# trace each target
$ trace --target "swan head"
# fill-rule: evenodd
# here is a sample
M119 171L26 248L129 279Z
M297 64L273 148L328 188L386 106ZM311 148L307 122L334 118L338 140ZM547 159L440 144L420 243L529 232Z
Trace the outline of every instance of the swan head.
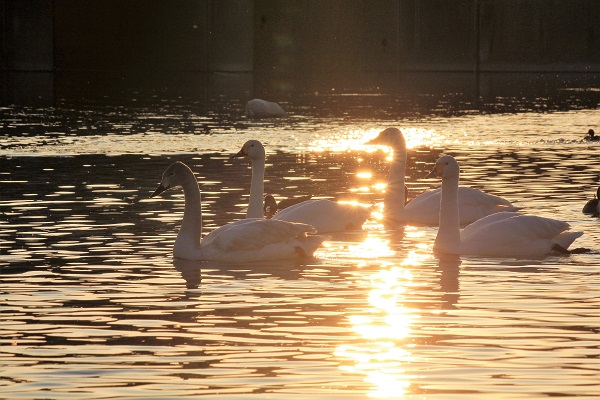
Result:
M251 159L252 161L257 160L265 160L265 151L264 147L260 141L256 140L248 140L242 147L240 151L235 154L230 156L230 158L247 157Z
M389 146L393 148L406 148L405 138L401 131L397 128L391 127L392 128L387 128L379 133L377 137L376 137L365 144L372 145L380 145Z
M446 155L439 158L435 164L433 170L425 178L437 177L441 177L442 179L451 178L456 178L460 175L460 170L459 165L455 158L449 155Z
M162 179L158 187L150 197L154 197L160 194L169 189L181 186L191 178L188 177L192 176L193 178L193 173L189 167L185 164L178 161L173 163L167 168L163 174Z

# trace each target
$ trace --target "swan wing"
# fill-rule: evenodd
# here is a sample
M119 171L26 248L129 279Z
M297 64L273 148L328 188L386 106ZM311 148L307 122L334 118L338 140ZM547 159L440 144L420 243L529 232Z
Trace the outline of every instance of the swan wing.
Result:
M489 225L501 220L514 217L521 215L521 214L514 212L499 212L484 217L466 226L461 232L461 241L468 240L470 236L475 236L482 229Z
M491 256L512 257L543 256L549 254L556 244L569 246L582 233L578 232L571 235L566 235L569 225L565 222L553 219L535 216L521 215L505 215L504 219L500 217L490 219L490 223L481 223L479 229L470 229L467 235L461 235L461 254L482 255Z
M303 237L310 233L315 233L314 228L310 225L298 223L292 223L270 219L268 220L256 218L257 219L246 219L227 224L213 231L202 240L202 246L212 246L223 251L256 250L271 244L286 243L298 237Z
M340 203L329 200L308 200L289 207L282 210L275 215L273 219L277 220L302 223L314 226L318 233L342 231L352 229L360 229L371 213L373 207L366 207L358 204Z
M501 197L485 193L477 189L466 187L459 187L458 193L460 224L465 225L478 220L488 215L500 212L510 212L515 211L519 208L513 206L509 201ZM441 189L426 192L418 196L407 204L405 209L408 220L425 224L437 225L439 221L439 214L441 195Z

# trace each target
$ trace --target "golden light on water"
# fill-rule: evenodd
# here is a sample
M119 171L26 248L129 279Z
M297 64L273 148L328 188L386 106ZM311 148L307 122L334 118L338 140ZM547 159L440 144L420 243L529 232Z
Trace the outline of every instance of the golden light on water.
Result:
M356 151L375 152L379 148L389 153L391 150L384 146L379 146L367 145L366 143L376 137L386 126L380 128L365 129L356 129L343 132L334 133L326 136L320 136L313 140L309 147L311 151L317 152L330 151L337 152ZM419 147L430 146L441 143L446 137L433 130L413 127L399 127L399 128L403 132L406 143L408 149Z
M368 397L386 399L403 398L409 388L412 377L406 371L405 365L413 361L409 340L413 321L418 317L413 310L405 305L413 280L413 276L410 270L401 266L394 266L390 264L382 264L381 269L368 276L369 287L366 294L368 306L348 318L352 328L359 336L355 343L342 345L337 348L334 354L351 362L340 366L343 371L365 375L363 380L370 385ZM411 253L401 264L415 266L419 261L419 255Z
M348 251L351 256L362 258L378 258L394 256L397 253L389 247L390 240L385 240L379 237L367 237L364 241L348 246Z

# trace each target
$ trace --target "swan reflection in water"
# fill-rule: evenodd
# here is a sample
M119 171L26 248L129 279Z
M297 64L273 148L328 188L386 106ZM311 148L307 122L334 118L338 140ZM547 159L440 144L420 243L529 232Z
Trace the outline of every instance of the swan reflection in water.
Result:
M216 270L220 274L226 275L234 279L244 279L249 271L259 272L271 276L283 278L290 280L300 279L300 275L307 262L311 262L314 259L300 260L283 260L267 261L259 263L226 263L210 261L196 261L173 258L173 266L181 275L185 282L187 290L196 290L201 288L203 274L203 270L206 278L210 278Z
M215 263L204 261L194 261L181 259L177 258L173 258L173 265L177 271L179 271L182 277L186 283L186 288L189 290L193 290L198 289L202 280L202 267L206 268Z
M406 257L400 263L388 262L381 263L378 269L365 279L370 283L367 294L368 306L348 317L352 330L358 334L358 338L351 342L337 347L333 355L349 361L339 367L343 371L365 375L364 380L370 387L368 396L376 398L401 398L410 393L419 390L414 386L420 377L411 373L409 366L419 360L415 350L415 344L418 340L418 334L412 334L413 330L418 330L417 321L431 304L420 305L412 300L415 291L422 290L416 282L414 275L427 259L431 259L431 254L417 251L409 251ZM439 258L438 268L440 283L440 308L445 309L453 309L459 298L459 286L458 282L460 261L460 257Z

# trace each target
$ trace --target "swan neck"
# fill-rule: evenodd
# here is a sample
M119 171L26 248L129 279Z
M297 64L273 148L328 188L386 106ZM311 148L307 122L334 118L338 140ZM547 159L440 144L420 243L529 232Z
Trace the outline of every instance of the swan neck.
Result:
M438 234L437 234L434 245L434 250L438 252L449 254L460 254L460 223L459 214L458 193L459 181L458 177L450 177L442 179L442 184Z
M196 179L192 176L190 180L183 185L184 197L185 205L183 219L180 230L177 237L175 245L175 249L183 245L188 246L196 246L200 244L202 224L201 201L201 196Z
M384 199L384 218L393 220L396 219L401 220L400 216L403 214L405 201L405 188L406 156L406 147L398 147L393 150L394 151L392 162L390 167Z
M249 204L246 215L246 218L264 218L263 203L264 185L265 163L265 159L260 159L252 162L252 178L251 182Z

